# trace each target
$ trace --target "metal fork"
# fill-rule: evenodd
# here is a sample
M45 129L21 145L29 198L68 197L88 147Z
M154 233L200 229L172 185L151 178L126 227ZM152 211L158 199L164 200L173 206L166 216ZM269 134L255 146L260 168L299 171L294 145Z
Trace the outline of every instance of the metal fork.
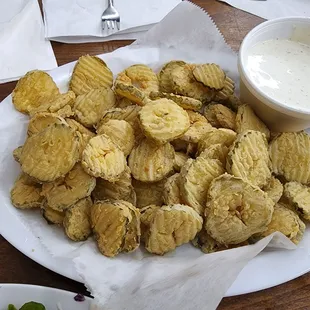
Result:
M115 8L113 4L113 0L108 0L108 7L103 13L101 18L102 20L102 29L105 29L105 25L107 25L107 28L110 29L110 28L115 29L115 25L116 25L118 30L120 30L120 16L118 12Z

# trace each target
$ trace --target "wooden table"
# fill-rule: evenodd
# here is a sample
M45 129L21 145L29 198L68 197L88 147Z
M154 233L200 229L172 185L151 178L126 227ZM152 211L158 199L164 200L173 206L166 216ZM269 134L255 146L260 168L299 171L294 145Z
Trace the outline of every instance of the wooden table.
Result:
M223 310L241 310L278 309L285 310L300 309L305 310L310 309L310 273L309 273L297 279L276 287L255 293L229 298L224 298L218 309ZM19 252L0 236L0 282L19 283L26 283L54 287L79 292L86 293L85 289L83 285L56 274L42 267ZM237 51L242 40L249 30L258 24L262 22L262 19L233 8L225 4L219 3L214 0L195 0L194 2L207 10L214 20L223 34L227 42ZM120 47L131 43L131 41L114 41L116 42L80 44L72 45L52 42L54 50L59 66L74 60L86 53L95 55L112 51ZM10 94L16 83L9 83L0 86L0 101Z

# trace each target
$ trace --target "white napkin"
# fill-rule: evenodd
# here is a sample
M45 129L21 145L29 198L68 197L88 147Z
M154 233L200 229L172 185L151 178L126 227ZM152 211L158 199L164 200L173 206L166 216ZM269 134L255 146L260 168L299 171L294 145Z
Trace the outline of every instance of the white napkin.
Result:
M43 4L45 23L45 36L51 40L69 43L96 42L101 41L138 39L149 29L158 22L182 0L137 0L133 1L125 0L115 0L114 5L118 11L121 18L120 31L114 30L102 29L101 20L101 15L107 6L108 0L43 0Z
M6 1L0 1L0 83L16 80L28 71L36 69L47 70L57 67L57 64L50 42L45 39L44 34L44 27L40 10L37 0L10 0L9 3Z
M310 5L309 0L268 0L264 1L246 0L218 0L227 3L234 7L266 19L270 19L291 16L299 16L310 17Z

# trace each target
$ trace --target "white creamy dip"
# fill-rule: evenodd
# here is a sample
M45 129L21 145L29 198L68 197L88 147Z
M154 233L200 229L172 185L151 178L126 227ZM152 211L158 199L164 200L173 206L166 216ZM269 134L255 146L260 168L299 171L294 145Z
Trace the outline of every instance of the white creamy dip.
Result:
M273 99L278 101L284 105L301 110L310 110L310 46L291 40L282 40L269 40L258 43L249 49L247 53L246 64L246 69L253 83L262 91Z

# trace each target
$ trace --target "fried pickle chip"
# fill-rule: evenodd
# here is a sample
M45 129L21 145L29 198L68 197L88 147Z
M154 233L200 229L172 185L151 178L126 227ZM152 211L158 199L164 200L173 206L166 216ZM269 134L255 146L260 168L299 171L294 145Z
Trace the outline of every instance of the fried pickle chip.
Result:
M105 111L112 108L116 105L115 97L113 91L109 88L102 87L102 88L93 89L87 93L77 96L74 107L74 111L76 119L82 124L86 127L91 127L97 124L103 116Z
M205 206L207 199L207 195L209 187L213 179L219 176L225 172L225 171L221 162L215 159L204 158L202 157L197 157L196 160L188 160L185 165L181 169L179 182L180 190L181 197L182 201L191 207L200 214L203 214Z
M310 221L310 188L297 182L289 182L284 185L284 196L287 200L301 217L305 220Z
M269 180L267 184L262 188L275 203L277 203L280 199L283 193L283 186L281 182L276 178L273 175Z
M145 242L147 234L149 230L151 222L152 222L156 214L157 210L161 209L160 208L160 206L154 205L149 205L145 207L144 206L141 210L140 208L141 219L140 217L141 223L141 241Z
M165 204L167 205L180 204L181 202L180 188L179 183L180 179L180 175L181 174L177 173L168 178L164 185L163 194L163 199Z
M198 142L205 134L213 129L211 125L204 116L199 113L191 111L187 111L189 118L190 122L190 126L188 130L180 137L180 140L191 143L198 143Z
M90 213L92 205L92 201L90 197L86 198L82 199L77 202L64 212L65 214L63 222L64 230L69 239L76 241L82 241L87 240L91 233Z
M30 176L41 182L51 182L68 173L79 159L79 139L74 130L71 129L68 125L62 124L55 124L48 127L43 131L28 138L23 146L20 161L22 170Z
M39 107L40 105L53 100L59 95L59 91L57 86L51 77L45 72L37 70L28 72L24 77L20 78L15 88L12 93L12 101L15 108L19 111L25 113L29 113L33 110Z
M236 126L236 113L231 110L227 107L221 104L210 104L205 107L204 111L204 115L211 125L217 128L225 128L235 130Z
M99 250L104 256L113 257L122 251L127 251L127 252L135 250L139 246L140 240L140 214L138 210L129 203L121 200L106 200L102 201L98 201L91 207L91 224Z
M150 224L149 230L146 235L145 246L147 250L151 253L162 255L175 249L176 247L189 242L189 241L193 240L197 233L201 230L203 221L197 212L191 208L185 205L175 204L177 205L164 206L157 210Z
M212 145L201 152L199 156L205 158L216 159L220 161L225 168L226 164L226 160L229 150L230 149L226 146L221 144L214 144Z
M70 91L66 92L68 93L60 94L51 101L47 101L31 111L30 110L30 115L31 117L35 116L36 113L54 113L62 117L70 117L74 115L72 108L74 104L76 96L75 96L74 92Z
M133 179L132 182L136 194L136 198L137 200L136 205L138 208L142 208L149 205L156 205L161 206L163 203L163 195L164 185L166 181L166 179L161 180L161 181L149 183L137 181L138 180Z
M196 81L193 75L193 70L192 72L194 66L189 64L183 64L185 65L180 65L173 69L171 73L171 78L173 86L173 93L180 95L187 96L201 101L202 103L209 102L212 100L215 94L214 90L211 89Z
M205 212L206 217L205 228L208 234L218 242L224 245L229 245L242 243L254 234L264 232L271 221L274 203L268 195L256 186L254 186L242 179L228 174L225 174L212 181L208 194L208 200Z
M218 129L214 129L209 131L199 140L198 145L198 154L199 154L206 149L215 144L219 144L223 145L227 147L230 147L235 140L237 136L237 134L233 131L229 129L226 129L220 128Z
M135 144L135 135L134 130L131 125L127 122L123 120L109 120L106 122L101 124L97 129L97 134L104 134L108 136L111 140L114 143L123 151L125 156L128 156L132 150Z
M157 145L146 139L144 139L135 147L134 147L130 155L129 154L128 164L134 178L137 180L144 182L155 182L160 180L167 176L173 169L175 153L173 148L171 144L167 143L163 145Z
M180 66L184 66L186 63L183 61L170 61L164 65L158 75L159 83L159 87L162 92L171 93L175 92L174 91L174 86L172 82L172 79L171 74L174 69L179 67Z
M301 240L305 231L305 224L300 219L298 215L293 211L288 209L280 204L276 204L274 207L274 210L271 221L268 226L267 230L262 233L261 237L267 236L277 231L281 232L283 234L293 242L293 243L298 244Z
M63 211L67 209L81 199L90 196L96 185L96 179L85 172L80 163L77 163L73 168L66 176L55 181L43 184L42 189L42 195L46 198L48 206L53 209L59 211Z
M117 108L125 108L129 106L135 105L135 103L130 100L129 99L124 97L119 97L119 95L116 99L117 104Z
M113 182L118 180L120 176L124 171L126 167L126 159L124 153L120 150L116 144L114 144L108 136L103 134L90 139L84 150L82 154L82 163L83 167L87 173L95 177L100 177L108 181Z
M223 89L226 76L225 72L217 65L213 63L210 63L206 64L196 65L194 69L193 70L193 75L196 80L204 85L209 88L219 90Z
M107 199L122 200L127 201L136 206L136 194L132 185L131 171L127 165L125 169L118 181L110 182L97 177L96 187L92 193L92 196L97 200L103 200Z
M65 212L59 211L57 211L51 208L46 205L44 205L42 209L42 215L49 225L50 224L55 224L61 226L63 226L63 222L65 214Z
M69 84L69 88L77 95L81 95L87 93L93 89L101 88L102 87L111 88L113 83L113 75L111 71L103 60L95 56L85 55L79 58L74 68L71 79Z
M144 92L133 85L129 84L116 80L114 87L114 90L116 94L123 97L128 99L136 104L143 106L147 97L145 93Z
M172 93L158 92L151 92L149 96L151 100L155 100L159 99L164 98L174 101L177 104L182 108L186 110L200 111L198 110L200 110L202 106L202 102L199 100L185 96L177 95Z
M185 163L190 157L186 154L182 152L175 152L175 156L174 165L173 167L176 172L180 172L181 169Z
M186 111L180 107L172 101L167 99L159 99L154 101L150 102L141 109L138 114L141 126L146 136L152 139L161 144L168 142L175 139L179 137L185 132L189 129L190 123L189 117Z
M16 208L23 209L37 208L42 206L43 201L43 197L40 195L42 186L34 181L25 174L21 173L17 180L16 180L12 189L11 190L11 199L12 203Z
M65 120L61 117L54 113L39 112L34 115L30 120L28 125L27 134L29 136L33 135L42 131L51 125L58 124L66 124Z
M214 101L219 102L227 100L229 97L233 95L235 89L235 85L233 80L230 77L226 76L224 84L224 86L221 90L217 92L214 98Z
M252 130L259 131L265 134L268 141L270 138L270 132L266 125L257 117L252 109L249 105L242 105L238 107L238 111L236 117L236 130L238 133L242 133L248 130Z
M295 181L304 184L310 184L310 139L309 135L305 132L295 132L287 133L282 133L275 138L269 145L269 152L272 164L272 169L275 174L284 177L288 181Z
M220 102L226 106L230 109L235 112L237 112L238 108L243 104L240 99L239 97L238 97L234 94L232 94L226 99Z
M20 161L20 159L22 151L22 146L21 146L17 147L17 148L13 150L13 157L15 161L19 163Z
M265 186L271 178L271 169L270 171L271 164L268 151L268 143L264 134L258 131L248 130L237 137L228 154L226 168L228 172L237 177L240 177L246 180L252 184L261 187Z

